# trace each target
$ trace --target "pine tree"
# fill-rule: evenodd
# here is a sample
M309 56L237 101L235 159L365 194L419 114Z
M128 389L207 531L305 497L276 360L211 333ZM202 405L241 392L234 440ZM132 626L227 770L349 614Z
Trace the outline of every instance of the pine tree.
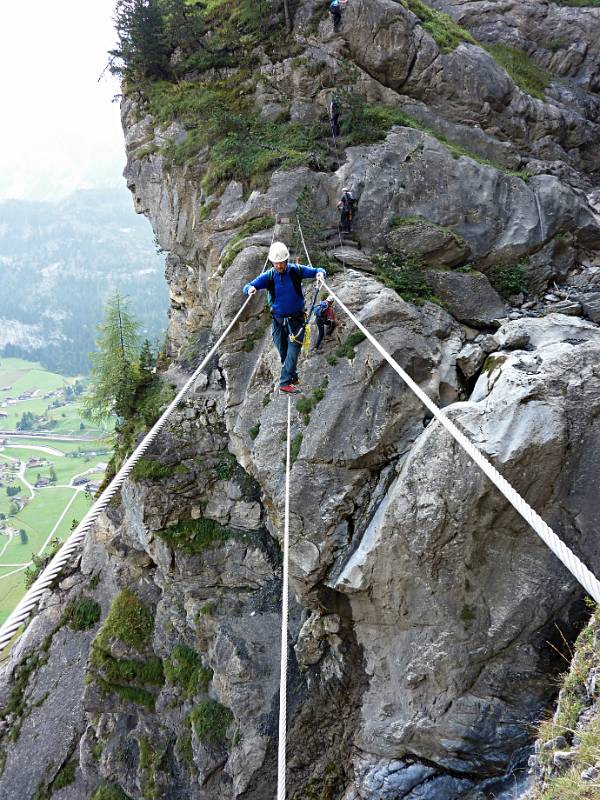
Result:
M206 33L205 19L203 14L204 4L199 2L191 3L187 0L162 0L161 4L163 15L165 44L171 52L179 48L185 53L190 53L199 47L201 37Z
M115 25L119 39L117 47L110 52L112 72L120 75L125 74L135 78L169 78L169 51L165 33L162 11L159 0L118 0L115 11Z
M138 352L138 323L128 310L127 300L117 292L107 301L104 320L98 328L100 334L97 343L97 351L90 355L92 366L90 386L88 393L84 399L84 417L98 423L106 422L113 414L122 419L127 419L134 411L135 392L139 381Z
M145 338L140 352L139 361L140 386L147 386L155 380L155 373L156 357L152 351L149 340Z

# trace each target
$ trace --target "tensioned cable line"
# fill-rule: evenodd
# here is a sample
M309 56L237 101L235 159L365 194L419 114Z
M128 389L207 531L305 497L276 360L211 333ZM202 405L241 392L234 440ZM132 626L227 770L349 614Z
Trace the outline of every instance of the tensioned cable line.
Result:
M288 575L289 553L289 501L290 479L290 465L291 397L288 396L285 490L283 557L282 601L281 653L280 670L280 698L278 744L278 763L277 800L285 800L286 794L286 765L287 703L288 627Z
M323 285L350 318L425 406L430 410L433 415L475 462L515 509L579 582L596 602L600 603L600 582L596 577L531 507L487 459L479 449L467 438L438 406L431 400L347 307L327 284L323 280ZM307 258L309 257L300 226L301 235Z
M45 592L50 586L77 549L102 512L120 488L138 461L143 456L162 430L175 409L183 399L200 374L239 319L251 299L249 296L198 367L122 467L48 565L0 628L0 650L2 650L19 628L29 617Z

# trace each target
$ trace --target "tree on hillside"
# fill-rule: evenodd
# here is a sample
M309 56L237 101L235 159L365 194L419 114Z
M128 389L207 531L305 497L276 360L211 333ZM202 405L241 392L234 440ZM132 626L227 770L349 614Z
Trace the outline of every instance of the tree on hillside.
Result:
M139 361L140 380L141 384L148 385L154 380L156 363L156 357L151 348L149 340L145 339L140 352Z
M111 60L111 73L121 75L125 74L139 78L167 78L169 74L169 50L165 34L162 10L159 0L118 0L115 10L115 22L118 38L117 47L110 52Z
M187 0L161 0L161 5L163 12L164 31L165 43L172 53L178 47L185 53L189 53L201 46L200 38L206 33L205 17L203 13L205 4L201 2L191 2Z
M27 411L22 414L21 419L17 422L16 427L17 430L29 430L33 428L35 424L36 420L36 416L31 412Z
M97 423L107 422L113 414L122 419L129 418L134 410L135 393L139 382L138 349L138 323L128 310L128 301L117 292L106 303L104 322L98 327L97 351L90 355L92 363L92 372L89 390L84 399L84 416Z

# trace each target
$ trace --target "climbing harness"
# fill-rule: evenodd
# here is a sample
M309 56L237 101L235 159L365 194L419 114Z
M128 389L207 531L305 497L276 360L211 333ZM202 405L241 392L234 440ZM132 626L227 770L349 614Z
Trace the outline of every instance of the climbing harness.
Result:
M286 760L287 712L287 674L288 652L288 587L289 543L289 506L291 447L290 443L291 435L291 397L288 397L286 453L285 492L284 517L283 560L282 589L282 615L281 638L280 671L280 696L278 742L278 761L277 800L285 800L286 794Z

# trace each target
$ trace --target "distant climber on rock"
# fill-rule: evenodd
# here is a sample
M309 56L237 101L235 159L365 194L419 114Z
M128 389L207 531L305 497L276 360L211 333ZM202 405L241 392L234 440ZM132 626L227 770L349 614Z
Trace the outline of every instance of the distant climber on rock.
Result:
M340 136L339 115L339 101L337 96L333 95L330 103L328 109L333 136L336 138Z
M329 11L331 15L333 22L333 29L335 33L338 30L341 22L341 7L340 0L333 0L329 4Z
M318 330L318 336L315 349L319 348L325 334L325 328L327 328L327 336L332 333L337 324L337 320L335 312L333 308L333 298L330 294L327 299L317 304L314 308L315 318Z
M347 187L342 188L342 195L340 200L337 205L338 210L341 212L340 223L340 231L351 233L352 222L354 218L358 204L358 203L351 190Z
M318 284L326 278L325 269L311 267L289 262L289 250L283 242L273 242L270 247L268 257L274 267L262 273L243 287L244 295L251 296L258 290L267 289L272 318L272 338L279 353L282 365L279 382L279 389L282 394L297 394L301 392L296 386L299 382L297 371L297 363L305 333L305 305L302 287L302 279L316 278Z

